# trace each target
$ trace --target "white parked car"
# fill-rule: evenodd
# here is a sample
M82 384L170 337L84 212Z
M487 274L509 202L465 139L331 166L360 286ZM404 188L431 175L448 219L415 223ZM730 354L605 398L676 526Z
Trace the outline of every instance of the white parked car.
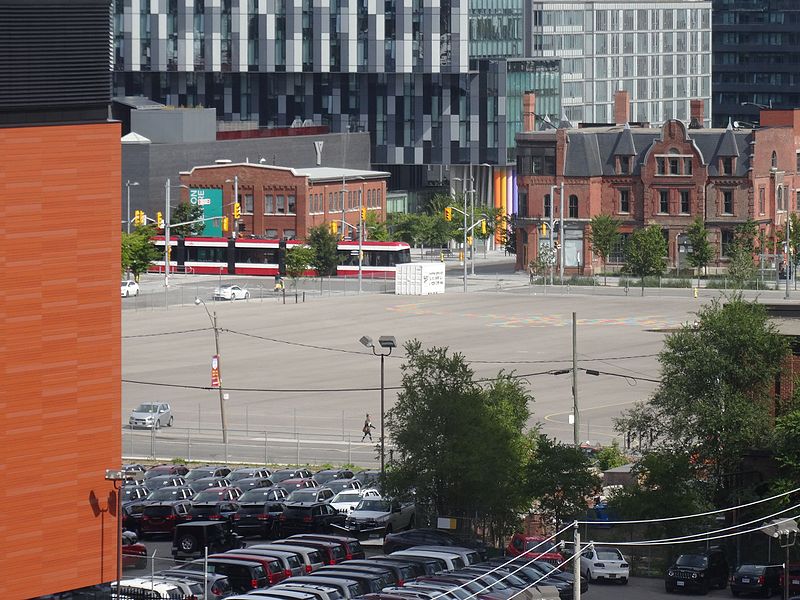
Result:
M141 404L131 412L129 419L129 427L134 428L141 427L149 429L153 428L158 429L162 426L172 426L173 422L173 417L171 413L171 406L167 403L157 403L151 402Z
M344 490L335 495L330 503L332 507L341 513L348 514L357 506L362 499L367 498L380 498L380 494L376 489L370 488L363 488L361 489L350 489Z
M239 299L249 299L250 295L249 291L237 285L229 285L214 289L214 299L229 300L233 301Z
M627 584L629 576L629 563L617 548L605 546L596 546L583 551L580 558L581 566L581 572L586 578L590 582L597 579L616 580L620 581L623 585Z
M137 296L139 293L139 284L132 280L121 281L121 297Z

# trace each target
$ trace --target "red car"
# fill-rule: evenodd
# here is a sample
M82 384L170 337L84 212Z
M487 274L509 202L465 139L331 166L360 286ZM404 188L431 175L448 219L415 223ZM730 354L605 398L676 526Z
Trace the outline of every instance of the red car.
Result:
M560 565L564 560L564 556L560 553L558 542L551 539L545 542L547 538L536 536L528 536L516 532L513 536L506 549L506 553L510 556L517 556L524 555L528 558L541 560L554 565Z
M145 546L139 542L135 533L125 530L122 534L122 545L121 549L122 557L122 568L125 569L129 568L142 569L146 568L147 564L147 550Z
M295 490L308 488L317 487L316 482L310 478L294 478L284 480L274 486L275 487L279 487L284 489L290 493Z

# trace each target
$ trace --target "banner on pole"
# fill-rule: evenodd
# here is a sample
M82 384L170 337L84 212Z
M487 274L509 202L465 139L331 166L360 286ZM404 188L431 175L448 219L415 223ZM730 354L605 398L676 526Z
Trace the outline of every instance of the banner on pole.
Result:
M219 388L221 385L220 381L219 362L219 358L217 354L212 357L211 368L211 388Z

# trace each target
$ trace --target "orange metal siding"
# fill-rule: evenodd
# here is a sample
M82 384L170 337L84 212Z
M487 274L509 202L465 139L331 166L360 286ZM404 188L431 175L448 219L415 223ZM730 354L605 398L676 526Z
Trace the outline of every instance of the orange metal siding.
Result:
M120 420L120 299L117 288L120 277L120 124L99 124L0 129L0 373L4 387L0 400L0 429L3 435L0 469L3 484L0 493L0 572L4 573L3 596L7 598L33 597L113 580L116 575L116 509L112 483L104 480L105 468L119 468L121 445Z

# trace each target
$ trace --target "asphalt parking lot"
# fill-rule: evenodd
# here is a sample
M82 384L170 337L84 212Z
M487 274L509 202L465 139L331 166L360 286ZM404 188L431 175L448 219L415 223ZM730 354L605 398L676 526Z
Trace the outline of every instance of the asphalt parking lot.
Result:
M658 356L666 332L694 319L694 312L712 297L709 290L695 300L683 290L682 296L602 296L578 293L536 293L521 286L523 291L477 291L465 294L450 290L444 295L411 297L386 294L334 295L306 303L248 302L216 302L207 307L218 316L222 381L228 395L224 402L230 439L229 458L253 462L352 463L372 467L377 459L374 444L362 443L360 430L366 412L380 428L380 361L358 342L361 336L395 335L399 344L417 338L425 346L445 346L470 360L476 378L490 377L505 369L525 378L533 395L531 426L541 422L543 432L571 442L571 375L549 373L571 367L571 315L574 310L578 318L577 351L579 367L601 372L593 377L580 370L578 384L582 440L607 444L617 436L612 421L621 411L652 394L659 376ZM174 428L160 431L158 438L170 442L158 456L221 460L219 392L210 388L214 335L206 309L193 303L164 310L123 311L123 420L140 401L170 401L175 419ZM401 381L402 347L385 360L386 407L391 407ZM134 444L127 436L122 451L129 457L147 456L150 446L149 431Z

